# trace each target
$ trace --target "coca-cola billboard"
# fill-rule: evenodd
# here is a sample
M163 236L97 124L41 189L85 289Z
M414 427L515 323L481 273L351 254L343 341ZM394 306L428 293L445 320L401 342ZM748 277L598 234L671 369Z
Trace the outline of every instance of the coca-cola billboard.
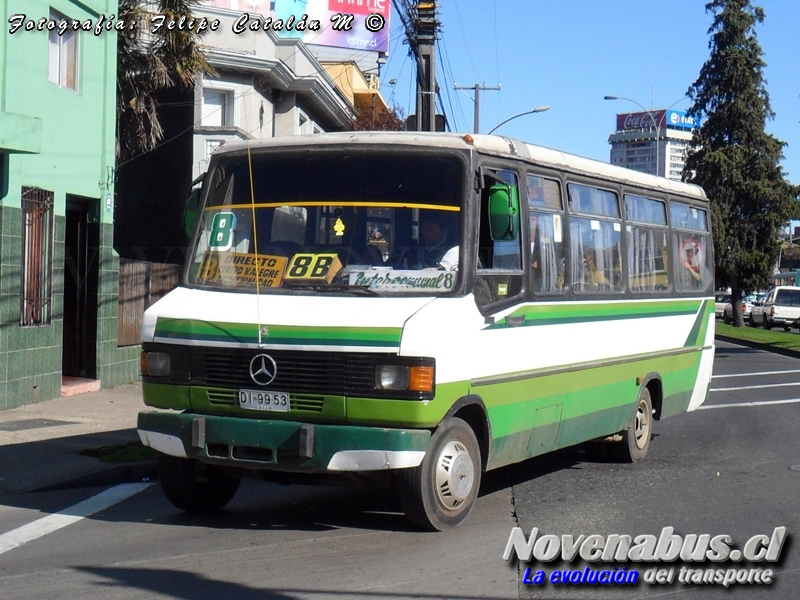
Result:
M616 127L617 131L640 130L654 128L663 128L666 123L666 110L655 110L657 111L631 113L617 114L617 122Z
M616 131L623 131L644 130L656 128L656 123L658 129L662 130L668 128L693 129L699 126L698 120L688 116L685 112L672 110L655 110L650 112L642 112L617 114Z

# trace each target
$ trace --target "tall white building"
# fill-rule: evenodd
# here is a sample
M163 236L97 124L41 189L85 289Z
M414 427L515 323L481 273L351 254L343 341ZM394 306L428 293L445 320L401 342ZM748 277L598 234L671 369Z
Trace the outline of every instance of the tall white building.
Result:
M610 163L616 165L651 174L655 174L676 181L680 181L686 158L686 154L696 122L682 111L656 109L648 112L620 113L616 114L616 131L609 136L610 149Z

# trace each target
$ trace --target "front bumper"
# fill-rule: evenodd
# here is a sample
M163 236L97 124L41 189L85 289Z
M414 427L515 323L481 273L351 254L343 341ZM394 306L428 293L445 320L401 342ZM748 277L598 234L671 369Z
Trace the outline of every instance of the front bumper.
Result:
M186 413L144 411L138 415L138 431L143 444L165 454L196 459L200 461L244 468L303 473L370 471L414 467L421 464L432 432L424 430L305 423L293 421L202 415Z

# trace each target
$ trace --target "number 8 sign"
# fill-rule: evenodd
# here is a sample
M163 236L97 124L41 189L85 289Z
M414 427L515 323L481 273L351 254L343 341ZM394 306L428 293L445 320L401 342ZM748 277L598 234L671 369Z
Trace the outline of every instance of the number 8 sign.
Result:
M219 251L227 251L233 246L233 231L236 221L235 215L231 212L220 212L214 215L212 222L210 238L208 244L211 249Z

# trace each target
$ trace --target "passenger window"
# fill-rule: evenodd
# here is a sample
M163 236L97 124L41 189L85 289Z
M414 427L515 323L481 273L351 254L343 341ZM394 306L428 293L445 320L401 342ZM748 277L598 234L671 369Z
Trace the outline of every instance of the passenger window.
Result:
M623 287L621 252L621 224L617 222L573 217L570 221L570 269L572 289L577 292L621 291Z
M707 236L690 233L674 232L673 237L673 254L676 271L676 289L680 291L705 290L713 283L713 276L709 267L708 242Z
M528 174L527 178L528 188L529 224L531 250L531 284L534 292L543 293L555 293L564 291L566 263L563 224L563 214L560 184L556 181ZM551 208L555 212L544 212Z
M528 189L528 205L532 208L545 208L559 211L563 210L560 185L557 181L529 174L527 177Z
M575 213L582 213L608 217L619 218L620 213L616 194L610 191L579 184L570 183L568 185L570 210Z
M629 286L632 291L657 291L669 289L668 264L668 240L666 228L666 211L664 202L634 195L626 194L624 198L628 223L626 229L628 245L627 255Z

